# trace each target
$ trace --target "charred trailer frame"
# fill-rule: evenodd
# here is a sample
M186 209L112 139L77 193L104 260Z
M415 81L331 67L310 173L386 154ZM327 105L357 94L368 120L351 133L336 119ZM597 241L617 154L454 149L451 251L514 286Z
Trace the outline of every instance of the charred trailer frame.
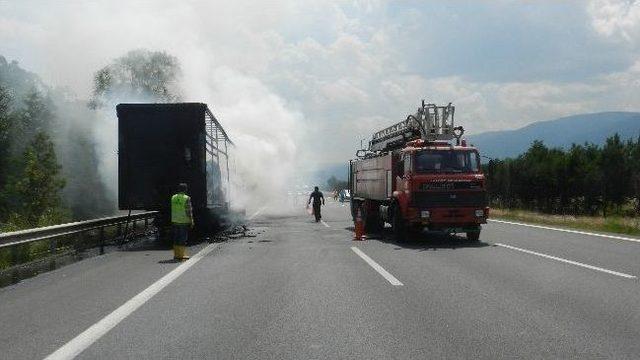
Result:
M229 211L230 187L230 151L233 147L233 143L205 103L199 103L137 104L120 104L116 107L118 119L118 186L119 209L124 210L154 210L160 212L159 225L164 229L170 222L170 196L176 192L178 183L186 183L189 189L188 193L192 200L196 230L200 233L208 233L220 226L224 215Z

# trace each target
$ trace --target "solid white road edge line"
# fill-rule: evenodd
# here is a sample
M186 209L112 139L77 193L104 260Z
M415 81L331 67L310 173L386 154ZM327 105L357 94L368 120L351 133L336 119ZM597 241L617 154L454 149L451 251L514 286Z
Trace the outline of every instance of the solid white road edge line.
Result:
M514 250L530 254L535 255L554 260L578 266L594 270L599 271L618 276L630 279L634 279L638 277L624 273L623 273L602 268L595 266L582 263L566 259L553 256L524 249L500 243L496 243L495 245Z
M321 222L325 227L330 228L330 224L329 226L324 220L321 220Z
M611 235L595 233L559 228L523 223L507 221L502 220L488 219L488 221L528 227L550 230L579 234L583 235L596 236L606 238L628 241L640 243L640 239Z
M163 289L218 246L220 244L210 244L188 260L180 265L112 312L51 354L44 359L46 360L61 359L73 359L99 339Z
M353 251L359 256L368 264L394 286L403 286L403 284L396 278L388 272L381 266L359 249L356 247L351 247L352 251Z
M248 220L252 220L253 219L257 216L263 211L266 209L266 206L264 206L262 207L249 217Z

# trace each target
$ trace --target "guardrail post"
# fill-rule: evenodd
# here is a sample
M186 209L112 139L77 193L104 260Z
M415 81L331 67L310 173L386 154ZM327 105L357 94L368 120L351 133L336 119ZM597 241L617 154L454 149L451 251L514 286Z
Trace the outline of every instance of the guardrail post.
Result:
M100 251L100 255L103 255L105 252L104 248L105 242L105 233L104 226L99 228L99 241Z
M11 274L11 277L12 283L17 283L20 279L20 272L19 268L15 267L18 265L19 250L18 249L19 245L17 246L12 246L11 249L11 267L13 267Z
M57 239L52 237L49 241L49 255L54 255L56 254L57 246ZM49 269L53 271L56 267L56 261L55 257L51 257L53 258L49 261Z
M19 255L19 249L20 245L16 245L11 247L11 258L12 266L14 266L18 265Z
M57 239L55 238L51 238L49 242L49 250L50 254L55 254L57 249Z

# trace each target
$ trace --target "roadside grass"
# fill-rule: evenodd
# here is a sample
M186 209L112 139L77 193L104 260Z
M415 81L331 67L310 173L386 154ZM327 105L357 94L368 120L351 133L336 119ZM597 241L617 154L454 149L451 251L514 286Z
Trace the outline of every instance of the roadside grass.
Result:
M573 229L622 234L631 235L640 235L640 217L618 217L584 216L562 215L553 215L523 210L509 209L491 208L490 218L500 219L555 226Z

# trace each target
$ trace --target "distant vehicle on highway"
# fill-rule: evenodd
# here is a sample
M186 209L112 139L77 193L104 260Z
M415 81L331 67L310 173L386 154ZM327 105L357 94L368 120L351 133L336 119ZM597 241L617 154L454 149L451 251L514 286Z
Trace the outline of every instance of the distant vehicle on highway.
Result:
M342 202L347 201L351 201L351 193L349 189L344 189L340 191L339 196L339 201Z

